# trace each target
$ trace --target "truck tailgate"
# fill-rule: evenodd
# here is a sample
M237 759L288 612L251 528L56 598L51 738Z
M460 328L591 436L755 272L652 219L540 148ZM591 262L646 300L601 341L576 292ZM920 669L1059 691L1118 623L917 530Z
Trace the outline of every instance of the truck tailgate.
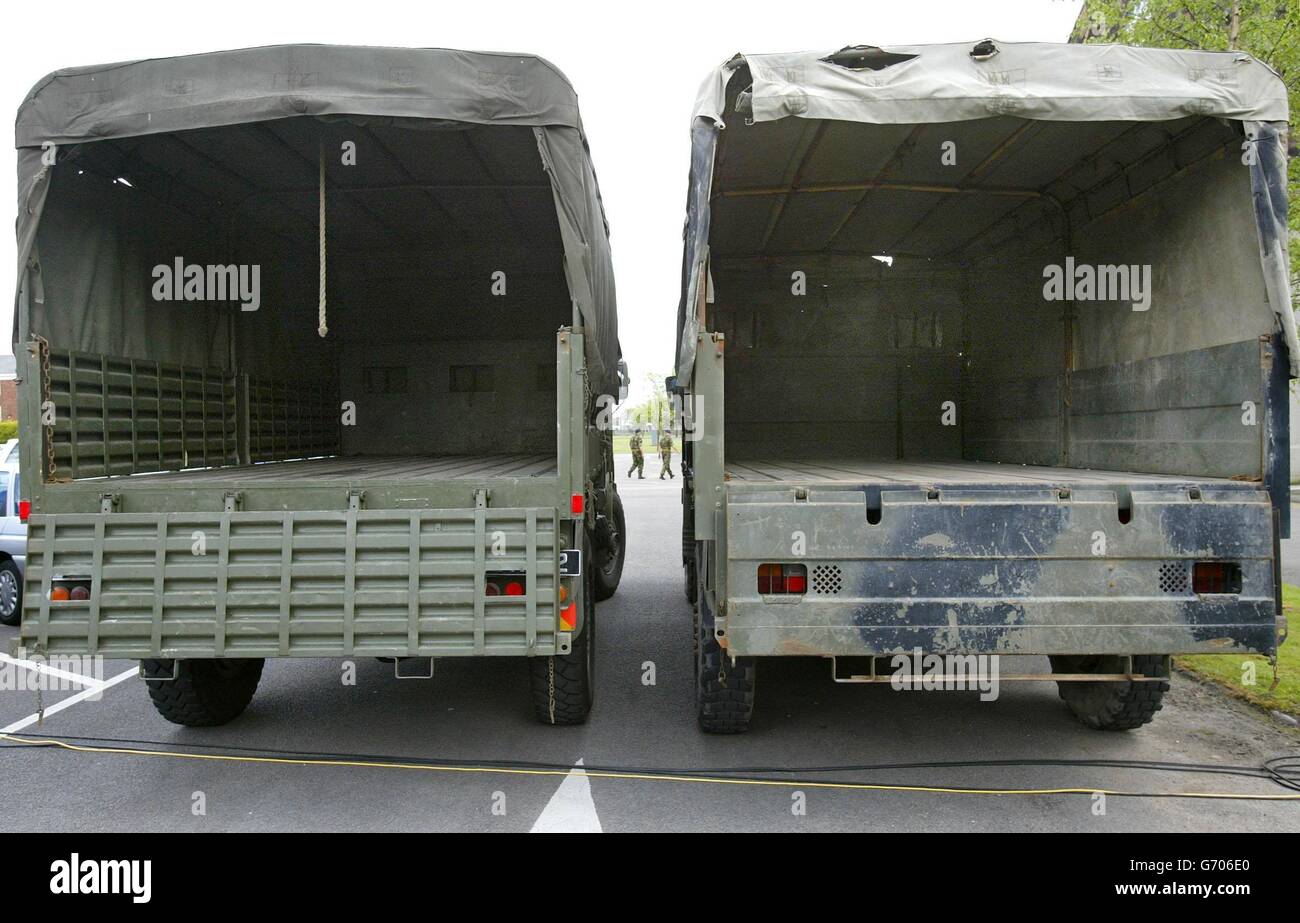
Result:
M1120 490L1095 486L984 485L936 489L825 484L807 487L727 484L725 638L732 655L858 655L920 650L943 653L1068 654L1273 651L1277 641L1273 522L1268 493L1251 483L1131 485L1128 522L1120 522ZM764 562L804 562L808 573L806 595L761 595L757 586L757 567ZM1192 566L1199 561L1226 561L1240 567L1240 593L1199 595L1192 591Z
M30 518L23 643L49 654L98 654L121 657L413 656L555 654L559 511L553 507L288 512L35 514ZM526 595L486 598L484 570L520 571L526 575ZM85 577L91 591L87 600L50 601L54 580ZM491 549L503 536L506 555L494 556Z

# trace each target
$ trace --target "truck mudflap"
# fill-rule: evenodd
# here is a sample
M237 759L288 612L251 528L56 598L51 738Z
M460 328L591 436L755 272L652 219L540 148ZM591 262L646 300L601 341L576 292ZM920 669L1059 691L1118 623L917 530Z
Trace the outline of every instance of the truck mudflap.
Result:
M556 508L183 513L32 514L29 523L22 645L47 654L85 654L127 658L548 655L566 650L570 635L557 630L558 559L566 544L559 512ZM486 595L485 573L510 573L523 587L522 595Z
M724 641L732 656L797 655L844 656L906 652L1032 654L1146 654L1254 652L1272 655L1277 644L1277 605L1272 514L1268 495L1255 484L1169 484L1109 488L1020 486L938 489L877 489L839 485L802 488L727 486ZM806 566L803 593L759 592L758 568L766 562ZM1193 567L1199 563L1220 563L1216 588L1225 592L1196 593Z

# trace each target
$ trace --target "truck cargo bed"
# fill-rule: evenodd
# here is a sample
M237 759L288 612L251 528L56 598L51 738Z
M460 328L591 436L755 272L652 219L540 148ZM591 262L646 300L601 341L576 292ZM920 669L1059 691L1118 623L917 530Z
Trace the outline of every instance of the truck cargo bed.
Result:
M130 477L130 481L167 482L172 483L217 481L316 480L394 479L435 480L498 477L553 477L558 474L555 455L516 453L499 453L482 455L405 455L341 456L146 474Z
M909 484L1032 484L1187 483L1235 483L1231 479L1199 476L1185 476L1104 470L965 461L872 461L847 458L805 459L765 458L726 461L725 470L727 480L753 483L774 482L879 482Z

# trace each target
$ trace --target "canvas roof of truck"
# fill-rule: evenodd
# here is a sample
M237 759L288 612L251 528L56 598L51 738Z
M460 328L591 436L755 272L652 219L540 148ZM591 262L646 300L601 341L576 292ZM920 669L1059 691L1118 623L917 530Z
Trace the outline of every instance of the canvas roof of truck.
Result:
M20 292L26 277L52 174L41 158L50 144L60 148L81 143L278 120L299 116L317 118L360 116L492 126L524 126L533 128L542 162L551 179L564 251L565 277L586 329L586 353L592 385L602 393L616 394L619 385L617 317L607 224L572 86L558 68L534 55L449 50L317 45L279 45L58 70L39 81L19 108L16 124L19 193L18 258ZM16 313L14 337L18 338L20 320Z
M911 255L926 265L988 257L977 246L984 231L1023 208L1055 209L1073 223L1070 204L1166 148L1178 145L1185 162L1195 163L1248 143L1257 156L1248 163L1266 297L1288 347L1291 375L1300 374L1300 354L1286 265L1287 89L1277 73L1248 54L1100 45L984 41L936 45L848 46L837 51L734 56L711 73L700 89L694 112L692 168L682 295L679 305L678 382L689 382L699 324L686 302L700 290L701 269L709 259L771 258L776 255L868 257L900 235L890 222L915 222L907 238ZM856 206L873 186L912 196L919 218L901 208L864 211ZM963 151L955 168L940 169L938 157L911 156L912 151L932 151L959 134ZM954 247L946 232L954 226L969 228L968 243Z

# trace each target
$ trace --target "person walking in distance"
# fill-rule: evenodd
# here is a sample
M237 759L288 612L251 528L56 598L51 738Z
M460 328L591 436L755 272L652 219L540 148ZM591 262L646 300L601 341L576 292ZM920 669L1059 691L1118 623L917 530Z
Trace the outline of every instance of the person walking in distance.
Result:
M630 447L632 454L632 466L629 470L628 477L632 476L633 471L637 471L639 479L644 479L643 466L644 466L643 443L641 431L638 427L634 432L630 440Z
M659 478L663 480L665 471L670 479L676 478L671 469L671 459L674 443L671 430L665 430L661 436L659 446L662 464Z

